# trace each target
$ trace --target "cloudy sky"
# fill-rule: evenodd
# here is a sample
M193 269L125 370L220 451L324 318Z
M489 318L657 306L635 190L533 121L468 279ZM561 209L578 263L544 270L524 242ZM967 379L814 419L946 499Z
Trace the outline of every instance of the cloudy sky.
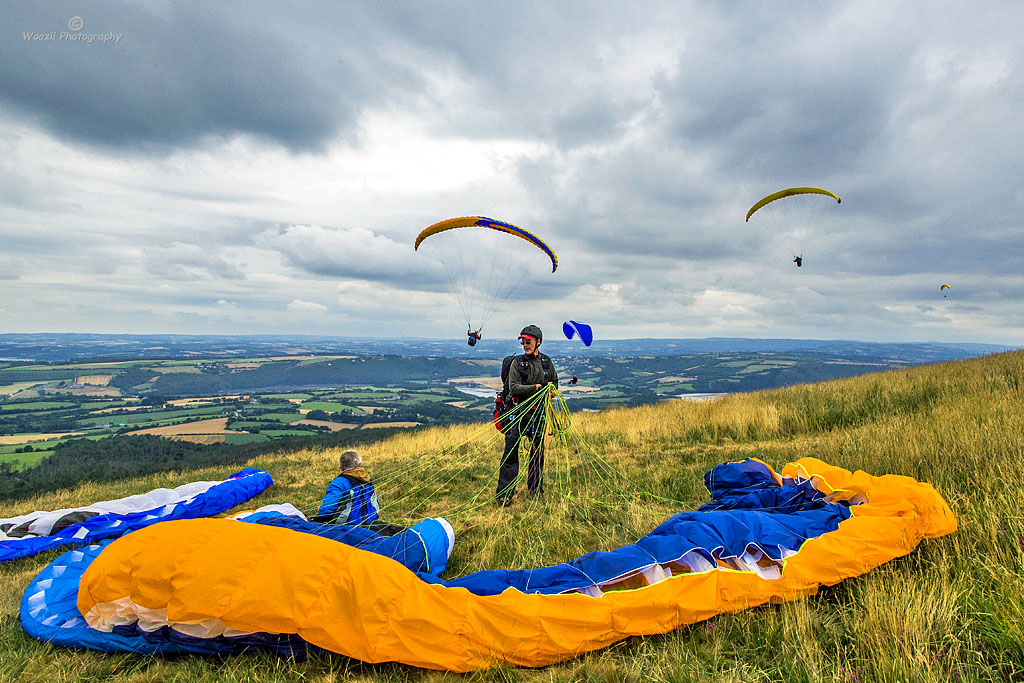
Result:
M554 331L567 318L590 322L605 338L726 336L1024 343L1024 3L1007 2L491 2L100 2L3 3L0 18L0 332L249 333L458 337L467 327L459 299L451 295L440 251L462 249L457 231L433 238L446 249L413 251L415 234L445 217L483 215L515 223L542 237L559 256L555 274L539 249L493 259L523 265L526 277L485 324L485 336L514 335L526 321ZM743 222L748 208L768 192L801 184L829 188L843 200L778 202ZM491 255L469 256L474 267Z

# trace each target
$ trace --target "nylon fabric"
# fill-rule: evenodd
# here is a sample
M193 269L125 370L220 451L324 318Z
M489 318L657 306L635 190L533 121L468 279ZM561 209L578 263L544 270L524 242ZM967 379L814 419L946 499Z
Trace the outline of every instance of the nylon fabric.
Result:
M145 615L165 614L169 624L212 623L214 636L226 633L295 636L314 646L368 662L394 661L426 668L464 672L502 664L540 667L609 645L628 636L663 633L713 616L773 601L792 600L911 552L925 538L953 532L957 521L935 488L901 476L852 472L806 457L777 473L750 460L719 471L715 477L749 479L741 489L791 489L808 507L798 513L773 511L772 506L694 511L674 516L624 553L638 572L619 589L536 595L511 586L496 594L478 595L468 589L429 581L388 558L316 536L273 527L210 519L161 524L118 539L94 556L77 585L76 609L95 633L115 633L131 625L131 608ZM679 562L656 563L642 543L689 530L698 519L709 536ZM22 614L46 602L46 587L33 582L23 600ZM720 495L715 505L750 505L753 497ZM758 555L776 573L754 569ZM590 553L600 563L614 553Z
M66 545L86 545L107 538L117 537L160 521L204 517L220 513L256 496L274 483L268 472L249 467L222 481L193 482L173 489L156 489L146 493L111 501L104 501L73 510L69 509L51 512L37 512L1 521L11 523L13 528L24 527L24 532L16 538L7 538L0 533L0 563Z

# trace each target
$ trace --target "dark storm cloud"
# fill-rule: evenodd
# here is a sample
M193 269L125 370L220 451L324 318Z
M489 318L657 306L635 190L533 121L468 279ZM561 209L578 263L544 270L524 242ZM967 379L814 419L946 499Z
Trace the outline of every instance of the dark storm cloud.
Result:
M681 147L712 153L721 171L746 171L754 180L830 177L858 170L863 163L871 164L871 151L877 150L899 83L899 75L885 72L900 56L869 55L871 60L852 55L849 62L821 65L809 60L794 68L799 59L787 54L783 45L769 57L724 65L722 69L710 70L681 56L678 77L663 79L658 85L671 116L671 129ZM738 35L736 51L744 50ZM786 39L775 33L774 38L781 43Z
M554 7L549 3L536 1L483 4L467 0L458 2L381 4L378 19L388 30L390 36L436 58L436 64L444 65L470 93L468 100L435 103L447 113L439 129L457 129L460 135L472 137L511 136L541 138L567 149L620 135L622 125L647 105L648 91L642 97L620 89L609 73L624 45L635 47L640 39L630 34L648 28L663 15L674 13L665 3L614 3L570 1Z
M192 144L207 137L246 134L269 139L293 149L315 149L351 125L364 100L388 90L388 85L409 86L410 74L373 49L375 30L365 22L360 5L331 6L322 21L308 22L272 3L190 5L179 3L146 4L110 2L82 5L78 3L13 3L5 5L4 40L0 42L0 98L63 137L118 147L150 147L159 149ZM86 27L80 31L120 34L118 42L37 41L23 39L25 32L62 34L73 16L81 16Z

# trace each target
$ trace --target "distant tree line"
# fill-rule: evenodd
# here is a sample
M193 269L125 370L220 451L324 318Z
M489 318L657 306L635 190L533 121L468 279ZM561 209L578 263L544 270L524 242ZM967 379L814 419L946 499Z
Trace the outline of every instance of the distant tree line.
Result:
M5 435L25 433L55 433L75 431L78 427L77 418L83 415L83 411L77 408L67 408L69 409L50 410L42 413L32 412L20 413L16 412L4 413L0 419L0 435Z

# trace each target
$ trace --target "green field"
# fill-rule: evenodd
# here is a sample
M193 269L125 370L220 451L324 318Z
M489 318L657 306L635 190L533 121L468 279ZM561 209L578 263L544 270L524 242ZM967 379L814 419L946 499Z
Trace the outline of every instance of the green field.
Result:
M296 422L304 419L304 416L297 412L291 413L268 412L258 414L258 419L260 420L287 423Z
M117 399L113 400L93 401L88 401L81 403L80 408L90 410L103 409L123 407L129 405L138 405L138 400L126 399Z
M296 429L292 430L284 429L262 429L259 434L272 439L291 436L306 436L313 432L306 430L300 430Z
M440 372L450 377L474 377L498 372L498 359L383 358L374 356L326 355L300 360L248 357L242 359L208 358L124 361L115 363L0 364L0 384L26 389L9 396L0 396L0 435L19 436L80 431L91 438L225 416L234 429L260 431L272 423L288 424L303 420L298 408L345 414L344 421L358 426L371 422L438 424L466 423L482 419L493 407L492 396L473 397L436 378ZM650 404L682 394L737 392L862 372L866 368L835 363L827 357L755 353L706 353L687 356L646 356L630 358L554 359L564 385L571 369L591 391L571 394L575 411ZM97 373L114 375L107 389L122 394L105 398L91 395L95 388L74 385L75 377ZM168 401L182 396L213 401L212 405L176 407ZM256 440L237 435L230 443L263 441L269 433L264 430ZM295 436L293 429L271 429L273 438ZM687 382L660 382L671 376L687 376ZM302 387L285 392L268 387ZM119 412L95 412L120 407L127 408ZM15 382L40 382L33 387Z
M77 403L53 401L33 401L31 402L4 404L0 404L0 411L13 412L30 412L62 409L72 407L78 407Z
M40 442L37 444L33 444L33 451L29 452L15 453L13 449L22 447L20 446L0 446L0 464L5 462L15 464L17 468L34 466L39 463L46 457L52 453L52 444L45 442Z
M238 444L258 443L271 440L269 436L261 433L262 434L229 434L225 435L225 443L237 445Z
M340 399L356 401L371 400L393 397L400 395L403 391L395 389L378 389L374 390L362 390L334 391L323 394L323 398L327 400L336 399Z
M330 401L322 401L311 400L302 402L302 410L322 410L328 412L337 412L364 413L361 409L355 406L343 403Z

